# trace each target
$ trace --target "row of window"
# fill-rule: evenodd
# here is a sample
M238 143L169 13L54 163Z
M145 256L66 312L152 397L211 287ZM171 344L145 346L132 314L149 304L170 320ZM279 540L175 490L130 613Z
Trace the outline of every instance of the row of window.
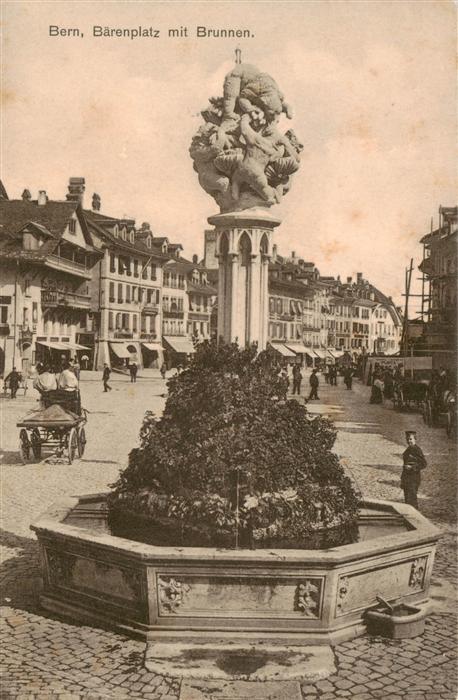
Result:
M195 295L190 295L189 300L189 308L191 311L202 312L200 311L207 312L209 309L209 300L207 296Z
M172 319L165 319L163 322L163 334L167 336L168 335L185 335L184 321L180 320Z
M180 312L184 310L184 301L182 297L173 297L163 296L163 300L162 307L164 311L180 311Z
M353 333L362 333L369 334L369 324L355 323L353 323Z
M185 287L185 280L184 275L171 272L164 270L163 277L163 285L166 287L184 289Z
M302 325L300 324L280 322L269 322L269 339L291 340L295 340L294 341L302 339Z
M209 331L209 323L202 321L189 321L187 326L188 330L188 335L200 337L208 338L210 334Z
M154 281L157 279L157 267L154 263L149 263L145 265L137 259L130 260L131 258L123 256L117 256L112 252L110 255L110 272L119 274L120 275L134 276L135 278L150 279Z
M302 302L297 300L287 299L280 297L269 297L269 310L270 314L280 314L301 315L303 310Z
M155 304L159 305L160 301L160 290L141 287L140 286L109 282L109 301L112 303L138 303Z
M140 316L137 314L133 314L117 312L118 313L109 312L108 317L108 329L110 330L138 332L140 318L140 332L154 334L156 331L155 325L156 321L156 316Z

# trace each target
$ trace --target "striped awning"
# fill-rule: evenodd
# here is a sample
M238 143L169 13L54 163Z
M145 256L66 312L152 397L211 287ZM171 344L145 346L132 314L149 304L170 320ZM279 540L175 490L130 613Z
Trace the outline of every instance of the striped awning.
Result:
M275 350L281 355L285 357L295 357L295 352L291 351L286 345L278 343L270 343L270 346Z
M112 350L117 356L118 358L123 359L130 359L132 354L127 348L127 343L109 343Z
M43 341L38 341L36 343L52 349L61 350L91 350L87 347L76 343L53 342Z
M301 343L287 343L286 346L288 348L296 354L311 354L309 349Z
M188 337L184 336L163 336L164 341L169 345L172 350L179 354L191 354L195 353L195 349L193 343Z

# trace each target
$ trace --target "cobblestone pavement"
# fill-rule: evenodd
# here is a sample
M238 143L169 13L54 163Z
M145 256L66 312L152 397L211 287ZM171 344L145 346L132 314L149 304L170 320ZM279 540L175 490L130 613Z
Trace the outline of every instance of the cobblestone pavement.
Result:
M126 463L128 451L135 445L142 415L147 408L160 412L164 383L159 379L144 380L132 385L122 377L113 383L113 393L103 394L100 381L83 381L83 403L90 411L87 429L88 443L85 457L71 465L34 463L24 466L18 461L16 421L35 405L35 396L2 401L2 518L0 583L2 599L0 654L3 671L1 698L57 699L140 698L155 700L179 698L180 681L148 673L143 667L144 643L111 632L75 624L39 610L40 579L36 544L28 525L61 496L105 490L116 478L119 468ZM440 527L445 534L439 547L435 571L435 583L447 592L438 611L429 617L423 637L396 641L365 636L335 647L337 673L323 681L302 686L303 699L333 700L337 698L408 700L457 700L456 610L450 600L456 581L457 568L455 543L456 503L456 446L445 437L445 430L426 428L417 413L396 413L391 406L369 406L367 388L355 381L353 392L325 385L320 387L320 402L310 402L310 411L330 414L340 429L335 450L347 461L362 494L401 501L399 480L404 429L417 428L419 441L429 462L420 491L420 510Z

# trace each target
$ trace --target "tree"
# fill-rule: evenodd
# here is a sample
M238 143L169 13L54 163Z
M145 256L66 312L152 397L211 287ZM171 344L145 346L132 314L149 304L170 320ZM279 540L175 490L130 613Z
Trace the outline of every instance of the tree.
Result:
M236 344L220 344L206 341L198 346L189 368L169 381L169 393L164 412L159 421L150 411L146 415L140 432L140 446L130 453L128 466L120 475L109 501L112 523L139 519L168 542L176 544L266 544L305 541L314 531L355 524L357 514L357 499L350 481L332 450L336 435L333 425L322 417L311 419L305 407L294 400L286 400L286 382L272 352L257 353L256 346L240 350Z

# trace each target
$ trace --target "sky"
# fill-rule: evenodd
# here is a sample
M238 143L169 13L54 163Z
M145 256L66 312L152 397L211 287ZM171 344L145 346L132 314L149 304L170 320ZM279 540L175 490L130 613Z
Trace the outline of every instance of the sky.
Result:
M355 276L357 271L400 303L406 267L412 256L418 265L421 259L420 237L430 230L431 216L437 226L439 205L456 205L456 8L452 1L288 2L206 2L68 1L3 2L1 176L11 199L19 197L27 187L35 198L41 188L53 199L65 199L69 176L83 176L86 181L85 205L89 207L93 191L101 196L103 213L150 222L153 233L183 244L185 255L203 254L203 234L209 216L218 212L214 200L200 188L188 152L190 140L202 121L200 115L210 96L221 95L224 77L234 64L234 50L239 44L243 59L273 76L294 111L293 120L280 123L284 130L293 127L304 146L300 170L294 175L291 190L272 211L283 220L274 237L281 254L295 250L297 255L315 263L323 275ZM93 27L159 29L160 38L93 37ZM251 38L196 38L196 27L251 30ZM49 36L49 25L80 30L80 36ZM188 37L168 38L168 29L187 27Z

